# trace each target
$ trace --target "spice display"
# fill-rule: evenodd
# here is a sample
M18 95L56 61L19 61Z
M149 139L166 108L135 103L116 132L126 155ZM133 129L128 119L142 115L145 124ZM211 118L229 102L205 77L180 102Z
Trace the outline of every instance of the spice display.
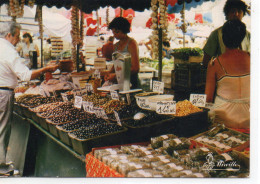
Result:
M177 102L176 107L176 112L175 116L186 116L190 114L198 112L202 112L203 110L193 105L190 101L186 100L182 101Z

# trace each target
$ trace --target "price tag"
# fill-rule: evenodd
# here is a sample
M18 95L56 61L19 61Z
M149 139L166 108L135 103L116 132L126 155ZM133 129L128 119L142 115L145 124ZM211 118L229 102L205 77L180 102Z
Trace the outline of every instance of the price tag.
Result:
M164 82L157 81L153 81L153 92L157 92L161 94L165 93L164 92Z
M100 79L100 71L99 70L95 70L93 74L93 78Z
M191 94L190 97L190 102L194 105L198 107L205 107L206 103L206 94Z
M106 114L104 109L102 108L95 108L94 106L94 111L96 116L99 118L108 119L107 115Z
M113 100L119 100L119 96L117 92L118 91L110 91L111 97Z
M128 92L126 95L128 105L132 104L131 103L131 100L130 95Z
M39 89L40 94L44 97L46 97L45 91L41 85Z
M92 84L88 83L86 83L86 86L87 92L92 92L93 91L93 87Z
M86 112L92 113L96 113L94 111L94 107L93 102L90 102L84 101L82 102L83 108Z
M122 126L122 124L120 120L120 118L117 112L115 111L114 110L114 114L116 118L117 122L118 125L121 126Z
M159 114L176 114L176 101L159 101L161 102L157 102L156 107L156 112Z
M137 104L140 108L147 109L151 109L150 105L149 104L147 99L141 98L137 98Z
M80 82L79 81L81 77L73 77L72 80L74 85L78 88L80 87Z
M69 101L67 95L68 94L62 93L61 94L62 98L64 102L68 102Z
M82 104L82 97L78 96L75 96L74 107L79 108L81 108Z

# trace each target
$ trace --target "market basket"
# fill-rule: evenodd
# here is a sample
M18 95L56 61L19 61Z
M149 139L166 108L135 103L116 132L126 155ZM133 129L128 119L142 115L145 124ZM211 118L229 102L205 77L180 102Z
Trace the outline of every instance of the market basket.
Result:
M122 144L126 143L126 138L125 140L126 133L128 129L124 127L123 126L123 130L111 133L112 134L107 134L100 136L88 139L78 139L74 134L70 133L69 134L70 139L71 137L72 145L73 149L80 154L85 155L89 152L90 152L92 148L96 147L107 146L111 146L115 145Z

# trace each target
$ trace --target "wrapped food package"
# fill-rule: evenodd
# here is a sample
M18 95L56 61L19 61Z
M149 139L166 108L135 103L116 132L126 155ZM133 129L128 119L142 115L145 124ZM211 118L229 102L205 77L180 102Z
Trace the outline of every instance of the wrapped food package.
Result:
M129 172L141 169L144 169L151 168L150 164L148 164L144 162L128 162L128 160L126 160L126 162L127 163L122 163L122 161L121 159L121 163L123 164L119 165L118 169L119 173L124 174L122 175L127 175Z
M183 138L173 138L175 139L171 139L163 141L163 146L166 150L168 154L172 156L173 155L173 151L176 150L187 149L189 148L191 144L189 139Z
M132 178L137 178L135 177L141 178L139 177L145 178L154 177L152 178L157 177L164 177L163 173L162 172L151 169L138 169L140 170L133 171L128 173L127 176L127 177Z
M95 150L94 153L94 157L97 158L97 159L102 161L102 157L106 156L107 155L116 155L122 152L121 151L121 150L117 148L106 148L108 149Z
M171 134L166 134L168 135L163 135L156 137L152 137L151 140L151 144L153 149L155 149L159 148L163 146L163 141L166 140L170 139L177 138L175 135Z

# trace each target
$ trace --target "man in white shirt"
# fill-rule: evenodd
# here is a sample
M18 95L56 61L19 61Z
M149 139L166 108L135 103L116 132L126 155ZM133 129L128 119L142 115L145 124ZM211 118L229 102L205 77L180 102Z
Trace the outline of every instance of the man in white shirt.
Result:
M11 117L13 108L14 94L14 88L17 86L18 78L23 81L28 81L34 79L38 77L42 74L46 72L54 72L58 67L58 65L54 65L45 67L37 70L32 71L25 65L23 60L18 54L15 48L20 39L20 34L21 26L14 22L5 22L0 24L0 43L1 47L0 52L0 172L4 169L10 167L6 162L6 153L11 131Z

